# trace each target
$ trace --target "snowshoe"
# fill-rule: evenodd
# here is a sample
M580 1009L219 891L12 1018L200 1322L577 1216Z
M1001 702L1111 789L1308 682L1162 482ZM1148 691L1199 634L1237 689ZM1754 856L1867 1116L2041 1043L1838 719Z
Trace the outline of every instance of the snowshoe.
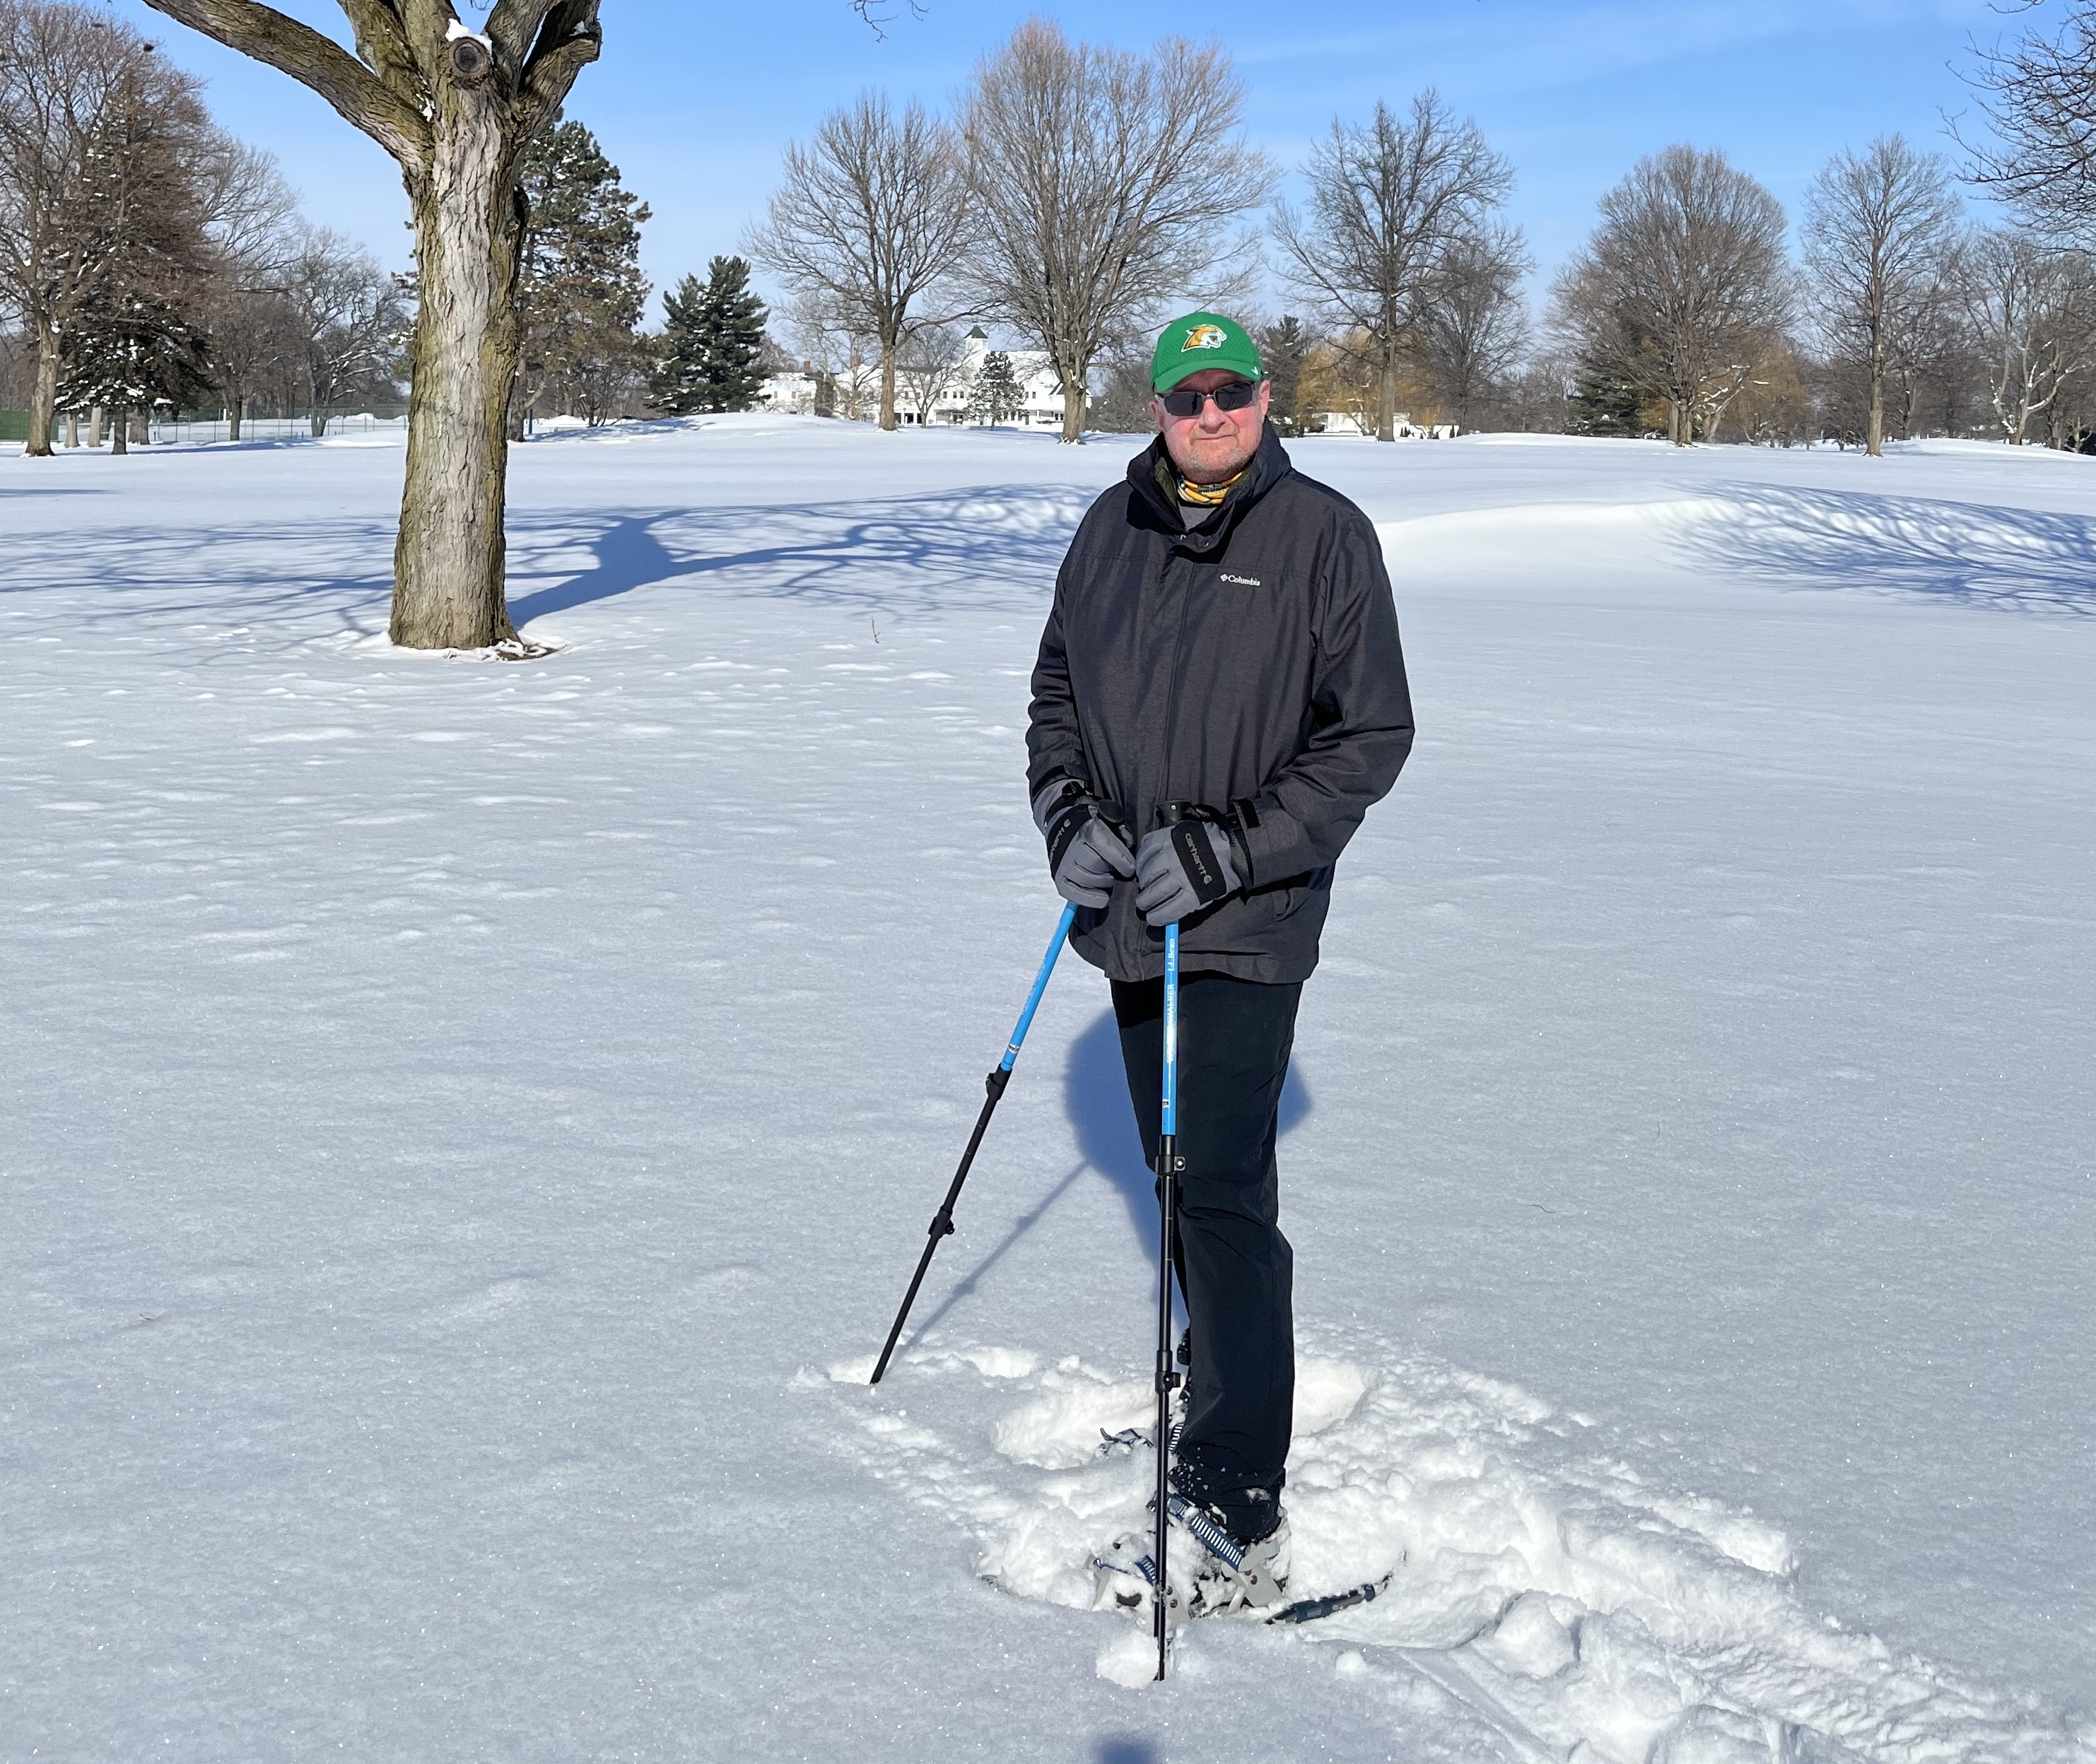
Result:
M1165 1594L1168 1622L1234 1611L1260 1613L1279 1605L1285 1593L1290 1563L1289 1527L1285 1516L1269 1536L1246 1544L1232 1538L1217 1516L1176 1492L1170 1497L1169 1571ZM1156 1582L1152 1530L1123 1534L1095 1562L1095 1609L1139 1609L1150 1605Z

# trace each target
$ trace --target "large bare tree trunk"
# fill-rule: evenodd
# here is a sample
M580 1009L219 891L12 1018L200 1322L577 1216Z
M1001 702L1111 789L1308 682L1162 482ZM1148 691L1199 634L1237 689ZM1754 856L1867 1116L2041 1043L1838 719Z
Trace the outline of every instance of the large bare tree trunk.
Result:
M1073 370L1066 368L1060 371L1061 388L1064 403L1061 439L1063 444L1080 446L1082 442L1087 401L1087 372L1081 368Z
M884 343L880 368L879 428L884 431L893 432L898 427L896 409L897 383L896 349L893 343Z
M1884 429L1884 362L1882 345L1874 345L1871 355L1869 368L1870 396L1867 428L1867 455L1871 457L1881 457Z
M1382 353L1378 378L1377 439L1381 442L1395 442L1395 425L1396 369L1391 351L1386 345Z
M127 455L128 451L128 435L130 425L128 408L119 407L114 412L111 426L112 438L111 456Z
M513 200L514 168L491 103L469 88L439 116L429 176L414 198L420 295L413 346L406 480L396 550L391 640L408 647L475 648L514 638L504 599L504 501L509 400L517 373L518 335L514 301L522 225Z
M247 399L243 396L234 399L228 406L229 440L235 444L240 442Z
M60 340L56 329L46 322L37 324L38 346L25 452L30 457L48 457L52 455L51 433L55 416L55 399L59 367Z
M147 0L152 7L308 84L400 163L413 209L420 299L413 345L405 481L395 553L391 634L395 643L421 648L477 649L515 640L504 600L504 506L509 406L518 362L515 295L522 223L513 201L517 159L600 47L597 0L495 0L478 33L459 21L451 0L342 0L355 32L356 53L256 0Z

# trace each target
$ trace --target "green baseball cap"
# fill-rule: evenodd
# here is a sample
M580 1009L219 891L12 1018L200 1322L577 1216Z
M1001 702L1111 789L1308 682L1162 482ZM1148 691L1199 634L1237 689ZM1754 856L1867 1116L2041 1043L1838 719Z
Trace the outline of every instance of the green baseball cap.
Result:
M1223 315L1197 311L1166 325L1155 348L1151 375L1153 389L1161 394L1195 372L1211 368L1225 368L1256 383L1264 376L1255 346L1242 325Z

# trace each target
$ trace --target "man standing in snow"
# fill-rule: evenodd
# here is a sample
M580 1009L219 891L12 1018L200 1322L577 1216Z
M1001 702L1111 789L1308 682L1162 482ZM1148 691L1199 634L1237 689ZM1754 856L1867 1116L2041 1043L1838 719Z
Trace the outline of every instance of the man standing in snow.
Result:
M1270 394L1251 338L1229 318L1196 311L1167 326L1153 354L1153 414L1161 433L1088 512L1063 562L1033 679L1028 783L1058 891L1079 905L1072 947L1110 977L1131 1099L1153 1168L1161 1112L1163 926L1182 925L1177 1149L1182 1160L1176 1264L1189 1315L1187 1406L1175 1451L1173 1516L1201 1547L1185 1609L1271 1604L1286 1584L1288 1536L1279 1500L1290 1435L1294 1373L1290 1248L1279 1230L1275 1124L1303 983L1315 967L1337 859L1368 808L1391 787L1409 751L1414 726L1392 597L1375 531L1359 507L1295 470L1266 417ZM1191 805L1168 825L1167 804Z

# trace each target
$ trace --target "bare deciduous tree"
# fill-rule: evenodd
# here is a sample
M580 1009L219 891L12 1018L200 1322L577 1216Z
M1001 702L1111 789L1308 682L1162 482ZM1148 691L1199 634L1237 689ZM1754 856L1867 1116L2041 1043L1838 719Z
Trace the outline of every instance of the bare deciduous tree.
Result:
M951 323L928 322L912 326L895 355L896 381L901 392L914 406L919 426L930 424L937 403L960 385L968 355L968 339L958 325Z
M980 65L961 117L973 213L965 277L974 307L1038 341L1053 362L1064 396L1063 442L1081 441L1090 368L1111 344L1159 317L1164 301L1190 297L1239 262L1247 243L1231 236L1235 222L1265 200L1273 179L1269 163L1242 138L1242 88L1221 49L1169 38L1145 56L1068 40L1054 22L1035 17Z
M216 255L216 285L212 291L211 367L215 386L225 401L230 441L240 441L247 404L262 384L288 364L295 349L283 289L303 238L295 197L282 178L273 157L214 130L214 138L200 161L199 191L207 233Z
M343 396L383 377L406 316L393 281L369 253L330 229L308 231L285 275L285 291L297 363L303 379L312 435L322 436L331 411Z
M880 359L880 427L893 431L898 355L912 325L913 309L934 285L953 272L968 214L961 152L951 131L913 102L896 116L884 94L871 91L823 119L810 144L788 146L781 187L771 200L765 223L750 231L745 247L753 259L771 269L793 294L819 296L854 329L872 340Z
M1513 171L1470 121L1456 121L1434 91L1417 95L1404 120L1381 102L1365 126L1334 121L1330 137L1313 148L1304 171L1311 189L1307 209L1300 214L1284 203L1275 210L1273 229L1293 281L1334 331L1365 333L1380 379L1377 411L1378 438L1394 440L1398 377L1434 283L1459 243L1478 239L1512 187Z
M235 285L221 291L214 311L211 364L216 388L224 401L230 441L239 442L250 406L264 389L278 382L300 352L290 306L278 287L247 288Z
M2025 442L2033 419L2049 412L2068 383L2086 374L2096 363L2096 273L2085 255L2075 250L2051 248L2024 234L1995 230L1978 235L1968 249L1968 310L1976 333L1992 364L1989 398L2002 434L2013 445Z
M1860 154L1844 150L1821 170L1807 197L1806 261L1819 298L1821 321L1833 351L1861 358L1867 379L1868 405L1864 437L1867 453L1877 457L1883 449L1887 367L1910 350L1944 288L1944 268L1955 246L1959 207L1947 168L1940 156L1919 153L1896 134L1875 140Z
M342 0L356 51L257 0L147 0L160 11L306 84L398 161L412 207L418 281L406 478L396 548L391 629L394 642L416 647L480 647L515 638L504 599L506 409L515 375L517 336L514 299L522 217L514 198L517 161L526 145L554 113L600 44L597 0L496 0L478 33L462 24L449 0Z
M1714 429L1726 405L1780 341L1792 311L1792 277L1784 252L1785 221L1781 207L1755 180L1731 167L1723 155L1678 144L1644 160L1600 201L1601 224L1559 277L1554 290L1555 322L1587 373L1619 378L1667 403L1669 438L1683 446Z
M214 128L196 155L198 196L207 233L219 257L250 285L264 279L287 260L297 239L298 203L272 155Z
M1465 430L1472 427L1477 405L1493 388L1514 372L1527 353L1530 329L1519 285L1532 266L1517 229L1494 224L1452 242L1426 291L1415 324L1419 353L1447 416Z
M880 379L879 342L864 329L862 314L841 309L818 293L798 297L784 314L788 338L814 371L818 384L818 414L838 416L848 420L861 420L877 406Z
M1963 142L1972 160L1967 175L2020 210L2033 232L2096 246L2096 0L2069 0L2065 22L2055 37L2034 33L2015 42L1982 51L1975 82L1987 95L1983 102L1996 138L1981 142Z

